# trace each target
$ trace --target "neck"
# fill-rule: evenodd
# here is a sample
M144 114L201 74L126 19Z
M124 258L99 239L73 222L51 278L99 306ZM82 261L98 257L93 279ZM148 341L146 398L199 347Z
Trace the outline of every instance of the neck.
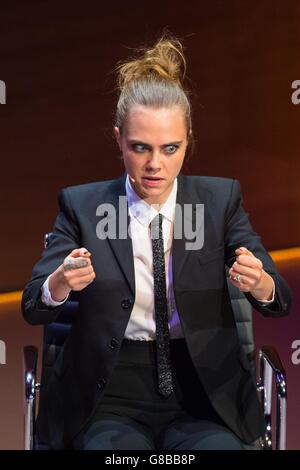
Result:
M174 181L172 185L170 188L169 188L163 193L158 196L143 197L139 195L147 204L154 206L159 211L160 209L164 204L167 200L174 186ZM134 191L136 192L135 188L133 186Z

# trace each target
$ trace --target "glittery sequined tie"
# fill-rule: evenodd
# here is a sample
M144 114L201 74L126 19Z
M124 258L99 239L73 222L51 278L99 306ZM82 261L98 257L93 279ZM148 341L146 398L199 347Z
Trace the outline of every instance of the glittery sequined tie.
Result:
M170 352L170 342L168 322L168 314L166 288L164 250L162 228L162 215L158 214L151 223L151 229L153 260L154 290L154 300L156 324L156 355L157 359L158 387L159 393L165 396L169 396L173 392Z

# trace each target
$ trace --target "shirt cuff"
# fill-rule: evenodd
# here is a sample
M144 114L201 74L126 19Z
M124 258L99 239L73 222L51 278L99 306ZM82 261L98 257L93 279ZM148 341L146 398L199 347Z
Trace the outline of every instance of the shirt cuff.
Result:
M41 298L42 302L47 306L55 307L61 305L65 303L69 296L69 295L62 301L56 301L52 299L51 294L49 288L49 282L50 274L44 283L41 289L42 293Z
M256 299L256 301L260 303L263 307L264 306L271 304L273 301L274 303L275 295L275 284L273 279L272 278L273 284L273 290L272 299L270 300L260 300Z

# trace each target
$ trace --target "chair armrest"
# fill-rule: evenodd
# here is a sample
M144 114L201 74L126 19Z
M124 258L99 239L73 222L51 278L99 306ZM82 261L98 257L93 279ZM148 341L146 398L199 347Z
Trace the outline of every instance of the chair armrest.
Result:
M260 371L259 376L259 388L261 395L263 405L266 427L264 439L264 445L266 449L272 449L272 421L271 417L272 407L272 382L273 376L275 377L276 393L276 449L281 450L286 449L286 419L287 393L286 374L279 356L275 348L271 346L263 346L259 353L259 367Z
M34 346L25 346L23 352L24 363L25 395L24 429L24 446L25 450L33 450L35 446L34 438L35 432L35 421L36 399L36 391L39 389L40 385L36 380L36 376L38 356L38 349Z
M34 346L24 346L24 360L25 382L25 398L30 399L34 397L35 393L36 375L38 355L38 349Z

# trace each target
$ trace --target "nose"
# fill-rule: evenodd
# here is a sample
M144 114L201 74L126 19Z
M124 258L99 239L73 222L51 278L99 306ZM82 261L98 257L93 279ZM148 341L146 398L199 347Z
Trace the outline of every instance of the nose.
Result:
M154 150L149 154L149 158L146 165L147 170L157 171L160 170L161 166L160 158L160 154L159 150Z

